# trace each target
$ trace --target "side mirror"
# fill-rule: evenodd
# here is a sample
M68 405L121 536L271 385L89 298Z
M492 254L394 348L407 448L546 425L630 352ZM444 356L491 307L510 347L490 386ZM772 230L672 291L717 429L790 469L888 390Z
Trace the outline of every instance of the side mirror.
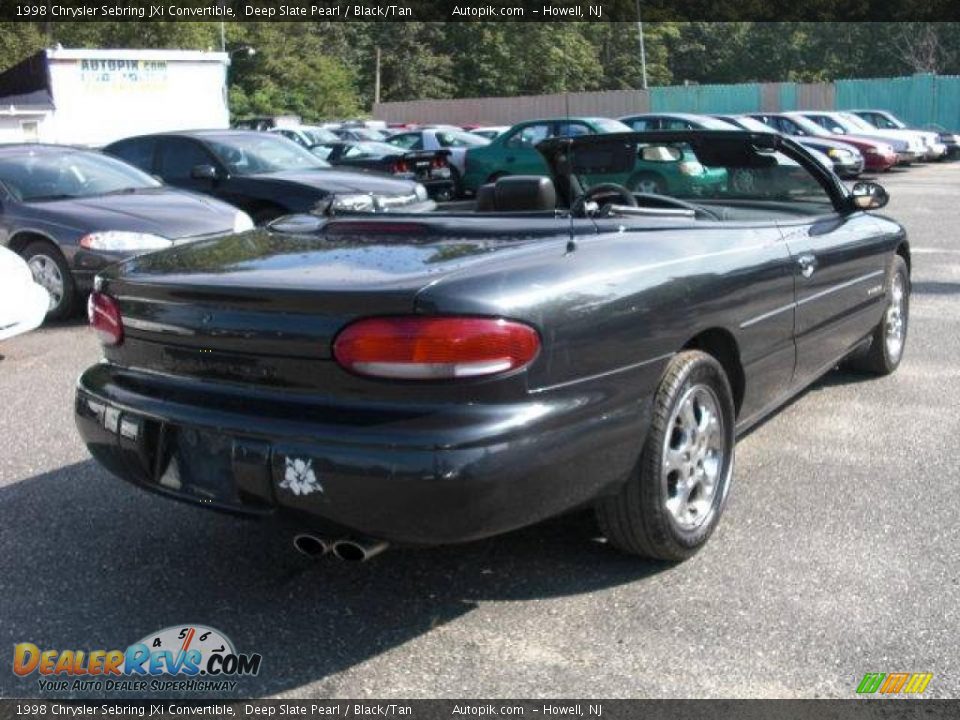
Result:
M889 202L889 196L885 189L879 184L871 182L858 182L853 187L851 193L851 201L854 208L860 210L869 210L882 208Z
M836 125L831 128L830 132L834 134L846 134L846 131L842 128Z
M207 164L195 165L191 170L191 178L199 180L216 180L218 177L217 169L212 165Z
M650 145L642 148L640 154L642 160L648 162L678 162L682 157L682 153L680 149L672 146L660 145Z

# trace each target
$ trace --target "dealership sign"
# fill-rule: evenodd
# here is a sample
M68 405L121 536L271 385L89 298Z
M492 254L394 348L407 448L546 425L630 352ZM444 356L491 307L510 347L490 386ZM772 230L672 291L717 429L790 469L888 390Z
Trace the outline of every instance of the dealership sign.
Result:
M108 59L83 59L78 62L82 82L87 90L132 90L155 89L165 84L167 79L167 61L160 60Z

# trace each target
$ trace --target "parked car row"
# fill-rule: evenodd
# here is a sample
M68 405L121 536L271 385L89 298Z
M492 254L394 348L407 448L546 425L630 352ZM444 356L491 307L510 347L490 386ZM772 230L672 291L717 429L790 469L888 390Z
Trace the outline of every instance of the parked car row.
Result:
M94 276L117 261L172 245L245 231L287 214L326 210L347 212L430 211L436 207L425 186L412 178L418 177L415 164L400 178L356 168L335 168L291 140L271 133L249 130L214 130L147 135L120 140L99 151L54 145L22 144L0 146L0 244L19 254L48 296L47 317L55 319L70 316L93 286ZM443 172L431 162L429 172ZM441 180L449 193L450 179Z
M713 115L646 113L620 118L576 117L530 120L509 127L395 126L372 122L306 125L257 119L247 129L163 133L122 139L98 151L31 144L0 147L0 243L19 253L48 297L48 317L59 318L71 314L92 286L94 275L121 259L179 243L242 231L289 214L319 212L428 212L437 208L435 202L476 195L481 188L508 176L548 175L548 169L536 146L549 138L660 130L742 130L790 135L817 160L843 178L856 178L862 171L880 172L896 165L941 158L958 146L953 135L911 129L887 111L861 110L846 112L809 111ZM777 193L785 180L764 167L713 168L680 146L676 157L640 152L625 185L629 191L657 195L681 192L702 196L716 194L726 187L751 193L756 185Z

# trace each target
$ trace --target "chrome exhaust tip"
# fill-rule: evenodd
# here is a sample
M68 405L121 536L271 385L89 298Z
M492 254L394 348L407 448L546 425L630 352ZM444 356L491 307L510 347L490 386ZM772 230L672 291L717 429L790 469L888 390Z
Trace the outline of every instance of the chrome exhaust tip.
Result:
M293 545L297 551L306 556L313 558L318 558L323 556L331 550L331 543L327 540L319 536L308 533L302 533L296 535L293 539Z
M332 552L335 557L346 562L364 562L381 553L390 546L386 541L362 538L345 538L336 541L332 547Z

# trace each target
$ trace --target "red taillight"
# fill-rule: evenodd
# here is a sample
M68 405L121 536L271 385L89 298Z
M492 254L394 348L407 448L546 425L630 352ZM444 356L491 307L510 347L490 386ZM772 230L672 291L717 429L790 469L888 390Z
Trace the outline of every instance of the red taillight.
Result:
M90 294L88 301L88 317L90 325L97 333L103 345L119 345L123 340L123 326L119 307L115 299L105 294L95 291Z
M529 364L539 352L540 342L536 329L521 323L502 319L478 317L426 317L408 316L363 319L351 324L338 335L333 346L334 357L342 367L359 374L389 378L414 379L448 379L483 376L515 370Z
M432 160L431 164L433 168L440 168L447 167L448 163L445 157L441 156L440 157L436 157Z
M402 160L396 160L393 165L393 173L404 173L408 172L409 168L406 162Z

